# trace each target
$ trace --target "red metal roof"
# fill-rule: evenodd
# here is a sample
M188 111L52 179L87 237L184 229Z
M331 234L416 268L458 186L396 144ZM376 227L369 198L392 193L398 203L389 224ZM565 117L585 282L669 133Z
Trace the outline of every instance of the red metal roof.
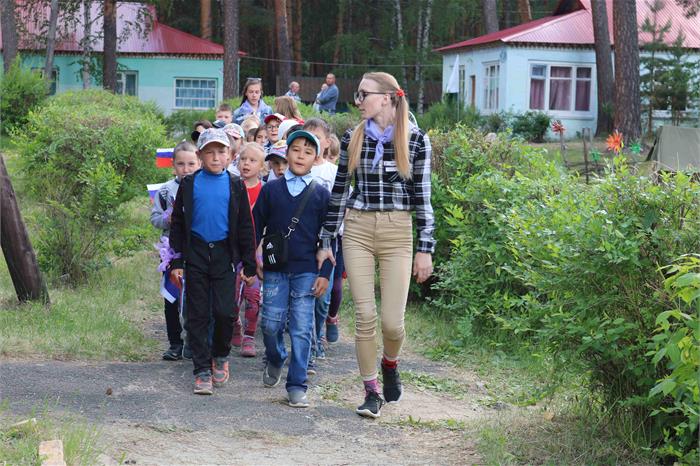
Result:
M118 38L117 53L122 54L203 55L222 56L224 52L223 46L157 22L155 6L132 2L117 2L117 32ZM82 21L83 15L81 3L80 11L74 16L79 19L78 24L65 17L59 16L57 37L56 52L77 53L82 51L80 44L83 37L83 28ZM45 6L38 16L44 15L40 21L30 19L31 15L25 8L21 8L20 15L29 33L20 38L19 50L44 50L46 45L36 36L41 33L37 24L43 22L49 13L49 7ZM102 31L101 2L91 3L91 17L96 18L92 25L92 31ZM103 40L99 38L93 41L91 47L94 52L103 52Z
M546 17L496 32L435 49L436 52L447 53L455 50L496 43L520 43L560 45L593 46L594 42L590 0L579 0L574 10L559 15ZM667 0L664 8L658 13L657 22L662 25L670 20L671 28L665 37L665 42L670 46L682 30L685 37L684 45L688 48L700 49L700 16L692 18L686 18L682 7L678 5L672 0ZM637 1L637 19L640 29L646 17L651 17L651 12L647 1ZM606 0L608 15L609 29L611 45L615 43L612 34L612 0ZM639 44L651 42L651 34L639 31Z

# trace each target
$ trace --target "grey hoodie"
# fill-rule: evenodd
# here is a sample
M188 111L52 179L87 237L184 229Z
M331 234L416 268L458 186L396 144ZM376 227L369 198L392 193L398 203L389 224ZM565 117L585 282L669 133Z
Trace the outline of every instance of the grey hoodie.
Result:
M150 218L152 225L156 228L163 230L163 236L169 236L170 222L170 215L177 193L179 186L179 182L176 178L163 184L154 199L154 203ZM170 209L167 216L164 212L169 209Z

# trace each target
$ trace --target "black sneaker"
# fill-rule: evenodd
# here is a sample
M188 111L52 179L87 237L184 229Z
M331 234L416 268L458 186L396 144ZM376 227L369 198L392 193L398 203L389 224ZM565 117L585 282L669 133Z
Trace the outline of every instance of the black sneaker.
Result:
M190 346L187 344L186 343L183 347L182 356L184 359L191 360L192 358L192 354Z
M384 398L387 404L392 403L396 403L400 401L403 393L401 379L397 368L387 368L382 365L383 387L383 392Z
M374 392L367 392L366 394L364 403L356 408L356 413L364 417L368 417L376 419L380 416L381 409L384 403L384 401L378 393Z
M182 359L183 346L175 344L176 345L170 345L170 348L164 352L162 356L163 360L174 361Z

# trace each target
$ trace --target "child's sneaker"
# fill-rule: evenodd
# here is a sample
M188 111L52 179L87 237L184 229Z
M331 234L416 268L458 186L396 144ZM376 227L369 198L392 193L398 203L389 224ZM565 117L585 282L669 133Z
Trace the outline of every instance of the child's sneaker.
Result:
M308 363L307 368L307 376L315 376L317 373L314 358L311 358Z
M288 392L288 403L290 407L301 408L306 408L310 405L305 391L299 390L296 390Z
M205 395L213 395L212 379L211 374L207 371L195 375L194 390L194 394Z
M371 391L366 393L365 399L364 403L356 408L356 413L364 417L376 418L380 417L381 409L384 403L384 401L378 393Z
M241 347L243 338L242 331L242 327L240 319L235 321L233 327L233 333L231 341L232 346Z
M326 335L328 343L336 343L339 339L338 316L334 317L328 317L326 320Z
M229 363L226 358L222 357L217 357L212 360L212 375L213 385L217 387L223 386L229 379Z
M163 360L176 361L182 359L183 346L176 344L171 344L168 350L165 351L162 356Z
M192 358L192 354L190 346L186 343L185 343L183 347L182 356L184 359L191 360Z
M242 342L240 355L244 357L255 357L256 355L255 341L253 337L248 336L244 336Z
M265 387L270 388L277 386L280 383L282 375L282 367L276 368L269 364L266 364L263 374L263 383Z
M325 337L321 337L320 341L318 343L316 351L315 358L321 360L325 360L326 358L325 347L324 343L325 339Z

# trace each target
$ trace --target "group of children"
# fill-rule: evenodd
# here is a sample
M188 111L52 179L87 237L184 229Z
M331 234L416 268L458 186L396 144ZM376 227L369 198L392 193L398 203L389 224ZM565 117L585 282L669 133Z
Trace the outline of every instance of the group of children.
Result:
M283 367L289 356L286 387L290 407L305 407L309 405L306 394L308 376L315 373L314 358L325 358L326 343L338 341L338 312L342 298L343 269L341 248L337 248L335 267L328 259L319 271L316 259L319 233L324 222L337 168L339 142L324 120L316 118L305 121L276 113L246 115L223 103L217 110L215 123L204 120L195 122L191 142L183 141L173 151L174 179L163 185L154 201L151 222L169 238L165 278L180 288L180 299L172 302L166 298L164 308L169 347L162 357L167 360L192 359L194 367L194 394L213 394L213 387L223 386L229 378L228 357L232 346L239 347L242 357L256 357L255 335L259 319L265 347L265 365L262 378L266 388L280 384ZM285 330L291 338L291 354L287 353L284 341ZM275 246L281 246L285 253L282 258ZM270 263L270 249L277 253Z

